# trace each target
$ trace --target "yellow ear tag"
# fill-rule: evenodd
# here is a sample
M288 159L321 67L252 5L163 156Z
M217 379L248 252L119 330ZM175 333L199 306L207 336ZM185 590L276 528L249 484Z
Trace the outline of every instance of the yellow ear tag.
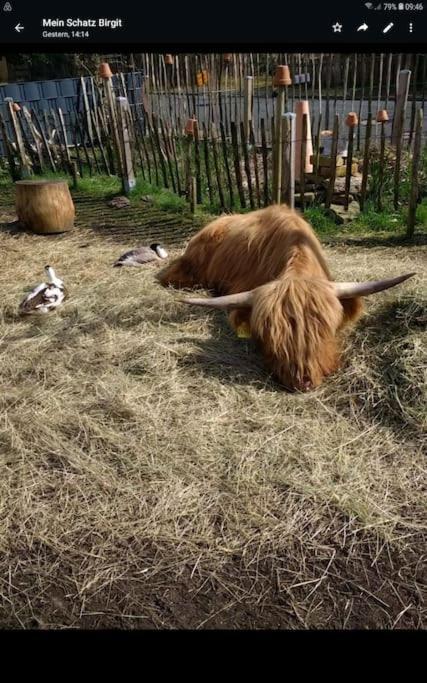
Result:
M251 334L249 325L248 324L244 322L239 325L236 330L237 336L240 338L251 338Z

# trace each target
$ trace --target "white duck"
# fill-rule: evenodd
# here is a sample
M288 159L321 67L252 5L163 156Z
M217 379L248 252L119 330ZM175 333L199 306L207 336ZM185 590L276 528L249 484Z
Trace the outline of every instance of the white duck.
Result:
M114 267L125 266L140 266L153 261L165 259L169 256L167 252L159 243L153 243L149 247L145 246L131 250L125 253L116 260L113 265Z
M19 307L19 313L22 315L43 314L48 313L56 309L63 302L67 295L67 292L61 279L56 276L54 269L50 266L46 266L45 269L47 275L48 281L40 284L36 287L24 298Z

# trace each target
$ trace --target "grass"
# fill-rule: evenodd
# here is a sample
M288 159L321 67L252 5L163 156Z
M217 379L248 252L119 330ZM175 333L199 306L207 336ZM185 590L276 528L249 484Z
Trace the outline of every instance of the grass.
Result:
M367 316L345 340L345 366L314 393L288 395L267 374L258 353L249 342L236 339L221 314L189 310L178 303L179 294L159 287L155 279L156 266L137 269L111 269L113 258L134 244L128 236L100 237L83 224L86 202L78 207L82 227L69 235L48 238L1 230L3 300L0 315L0 532L1 626L17 628L343 628L421 628L425 623L422 569L425 550L425 482L426 252L424 246L392 248L339 245L325 251L337 279L360 279L414 270L418 275L404 285L367 301ZM39 280L46 261L54 265L70 289L69 301L55 314L45 319L21 320L15 312L25 290ZM120 214L102 204L107 221Z
M132 203L140 202L143 197L149 196L151 204L165 211L170 211L176 213L184 213L189 211L188 205L184 198L174 194L172 190L160 187L145 180L139 175L136 179L136 184L130 193L129 198ZM85 176L78 180L78 191L91 197L100 199L109 198L123 194L121 180L116 176L110 176L98 174L91 176ZM38 178L64 180L72 187L72 179L68 175L59 173L47 172L36 177ZM10 184L7 178L5 184Z

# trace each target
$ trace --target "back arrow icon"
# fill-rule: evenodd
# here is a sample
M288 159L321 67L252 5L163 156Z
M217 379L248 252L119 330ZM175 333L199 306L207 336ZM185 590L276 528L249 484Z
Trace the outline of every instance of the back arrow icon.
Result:
M18 33L22 31L23 29L24 31L24 27L19 23L15 26L15 29Z
M366 31L368 29L368 25L365 23L363 23L363 24L359 26L357 30L358 32L361 31Z

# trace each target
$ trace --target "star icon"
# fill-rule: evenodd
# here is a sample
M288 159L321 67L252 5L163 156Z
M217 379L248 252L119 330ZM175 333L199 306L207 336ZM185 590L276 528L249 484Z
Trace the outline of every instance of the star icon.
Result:
M341 33L343 26L338 22L337 22L333 25L332 26L334 33Z

